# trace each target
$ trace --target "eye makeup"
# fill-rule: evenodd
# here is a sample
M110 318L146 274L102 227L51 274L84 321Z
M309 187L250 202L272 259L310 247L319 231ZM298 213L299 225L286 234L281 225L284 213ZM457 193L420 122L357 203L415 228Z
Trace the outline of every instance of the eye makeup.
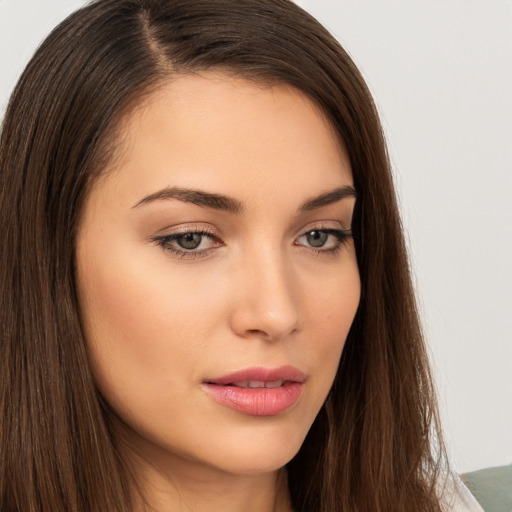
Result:
M184 227L172 233L164 235L154 236L149 239L166 252L180 259L192 259L203 258L209 255L212 251L224 245L218 234L211 230L204 227L191 226Z
M223 240L215 233L207 229L192 226L170 234L152 237L151 241L170 254L181 259L194 259L207 257L212 251L225 245ZM311 251L317 255L335 255L345 243L352 239L351 230L327 228L320 225L304 232L294 240L293 245Z
M323 255L335 255L339 252L343 245L352 239L352 234L350 230L340 229L326 229L316 228L306 232L298 238L294 245L300 245L320 256ZM298 242L303 239L306 244Z

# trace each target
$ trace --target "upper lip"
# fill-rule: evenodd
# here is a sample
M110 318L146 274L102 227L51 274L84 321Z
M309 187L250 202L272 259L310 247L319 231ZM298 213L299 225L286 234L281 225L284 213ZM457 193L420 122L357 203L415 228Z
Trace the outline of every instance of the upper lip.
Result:
M292 366L281 366L274 368L256 367L239 370L213 379L209 379L204 382L211 384L224 385L228 385L235 382L248 381L273 382L281 380L283 381L303 383L307 377L303 372Z

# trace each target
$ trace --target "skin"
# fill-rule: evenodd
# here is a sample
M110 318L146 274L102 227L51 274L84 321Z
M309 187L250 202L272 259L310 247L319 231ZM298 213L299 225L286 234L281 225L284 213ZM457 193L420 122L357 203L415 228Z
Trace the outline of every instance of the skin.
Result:
M349 230L355 199L349 196L312 210L298 212L299 207L310 199L353 183L347 154L322 112L299 91L284 85L266 86L221 74L179 76L156 91L122 123L119 159L97 182L86 201L77 237L77 279L84 327L95 383L112 409L115 428L149 503L158 511L290 511L285 472L280 469L297 453L333 382L344 343L360 299L360 280L352 239L342 241L324 230ZM292 364L307 376L298 402L280 414L262 417L244 414L216 402L203 390L205 380L255 366L271 368ZM169 186L226 195L240 203L239 213L202 206L177 199L143 200ZM193 251L180 248L183 239L161 237L186 232L209 231ZM323 231L323 247L311 247L312 230Z

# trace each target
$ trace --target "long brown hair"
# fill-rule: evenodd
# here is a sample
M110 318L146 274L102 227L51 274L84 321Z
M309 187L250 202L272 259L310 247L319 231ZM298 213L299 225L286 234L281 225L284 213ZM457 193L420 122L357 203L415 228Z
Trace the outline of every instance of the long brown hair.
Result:
M440 510L435 487L444 453L431 378L414 298L407 258L384 139L373 100L357 68L338 42L313 18L289 0L96 0L64 21L41 45L20 79L8 106L0 141L0 511L9 512L75 511L80 512L126 511L132 509L135 484L118 450L108 422L107 407L96 392L90 373L80 321L74 273L74 236L87 189L115 153L118 123L145 95L175 74L220 69L251 80L286 83L298 88L319 105L340 135L348 152L358 195L353 228L362 286L361 303L347 340L333 388L298 454L288 465L290 494L296 512L432 512Z

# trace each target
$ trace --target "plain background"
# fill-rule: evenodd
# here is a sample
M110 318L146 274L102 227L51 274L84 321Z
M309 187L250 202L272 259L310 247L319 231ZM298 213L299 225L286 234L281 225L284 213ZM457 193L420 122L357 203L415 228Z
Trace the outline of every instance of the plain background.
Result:
M425 329L428 336L440 396L445 430L453 464L460 472L512 463L512 75L512 2L508 0L297 0L300 5L312 13L334 33L359 66L373 91L387 135ZM86 2L79 0L0 0L0 118L16 81L41 39L66 15Z

